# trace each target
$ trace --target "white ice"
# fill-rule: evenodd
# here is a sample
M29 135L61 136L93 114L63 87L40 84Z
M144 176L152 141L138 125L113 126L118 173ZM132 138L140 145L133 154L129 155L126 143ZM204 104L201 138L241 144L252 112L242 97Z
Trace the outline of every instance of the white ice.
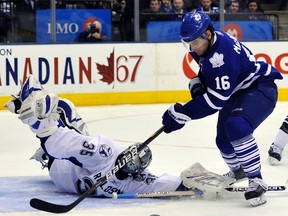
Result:
M35 210L29 206L29 200L34 197L57 203L68 204L74 201L78 197L65 194L57 193L49 178L46 170L41 170L39 162L28 160L39 146L38 140L30 131L27 126L21 123L16 116L7 111L0 111L1 124L0 129L1 145L0 158L0 215L9 216L51 215L51 214ZM288 191L281 192L266 192L267 204L254 208L249 206L242 192L222 194L220 198L207 200L190 198L164 200L156 199L137 199L119 200L88 198L83 201L74 209L65 215L106 216L126 216L130 215L149 216L154 214L164 216L207 216L238 215L253 216L257 215L266 216L282 216L287 215ZM206 169L221 174L228 171L227 166L223 161L215 145L215 127L217 114L203 119L190 122L181 130L170 134L162 133L149 145L153 152L153 160L149 169L156 174L167 172L178 176L181 171L196 162L200 162ZM125 146L138 142L143 142L161 127L161 115L171 104L153 104L151 105L125 105L113 106L79 107L78 110L88 125L91 134L106 134ZM288 111L288 102L279 102L274 111L255 132L261 154L262 168L262 174L267 184L272 185L285 185L288 175L288 149L284 150L283 158L280 164L276 166L270 166L267 161L267 151L282 122ZM247 181L240 184L247 186Z

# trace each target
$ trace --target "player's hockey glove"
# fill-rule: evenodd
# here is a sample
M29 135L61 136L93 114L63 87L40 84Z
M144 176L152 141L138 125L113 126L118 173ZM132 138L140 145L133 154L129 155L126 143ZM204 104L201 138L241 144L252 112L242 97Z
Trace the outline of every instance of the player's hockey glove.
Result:
M202 84L200 79L198 78L200 77L195 77L191 79L188 85L188 87L190 91L191 97L194 98L205 93L205 90Z
M119 171L115 174L118 179L122 180L128 177L136 177L137 175L142 173L150 164L152 160L152 152L149 147L146 147L138 154ZM132 145L128 147L128 149L122 152L118 157L115 164L119 164L122 157L128 154L134 155L133 152L137 152L138 146L141 144L139 143Z
M181 104L177 103L175 104L170 106L170 108L163 114L162 119L162 124L165 126L164 131L164 132L169 133L173 131L181 129L185 124L186 122L191 120L187 113L183 108Z

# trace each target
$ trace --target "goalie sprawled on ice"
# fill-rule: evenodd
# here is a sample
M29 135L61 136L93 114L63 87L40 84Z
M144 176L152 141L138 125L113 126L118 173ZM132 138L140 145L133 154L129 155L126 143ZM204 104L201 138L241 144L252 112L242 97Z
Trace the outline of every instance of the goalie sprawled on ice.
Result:
M49 174L57 189L62 192L82 194L92 186L96 184L98 180L107 174L118 162L121 157L137 148L139 144L135 144L125 149L110 138L102 135L90 136L87 129L87 126L76 110L75 106L69 101L49 92L42 87L38 80L31 75L23 85L19 94L15 96L5 105L10 111L19 115L19 119L25 124L29 125L32 132L36 134L40 141L41 146L31 158L41 162L43 168L48 167ZM112 193L144 193L189 190L196 189L193 185L195 181L191 181L183 175L185 186L180 176L175 176L168 174L164 174L160 176L155 176L147 169L152 159L152 154L150 149L146 147L127 164L104 184L96 189L93 195L97 197L112 197ZM197 166L195 174L192 168L187 175L196 174L200 177L199 166ZM219 177L217 180L223 181Z

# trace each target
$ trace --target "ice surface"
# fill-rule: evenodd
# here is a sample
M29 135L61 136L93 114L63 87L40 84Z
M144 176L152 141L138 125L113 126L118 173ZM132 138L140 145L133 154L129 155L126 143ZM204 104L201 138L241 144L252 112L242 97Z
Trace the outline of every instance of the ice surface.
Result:
M35 210L29 206L30 199L34 197L60 204L68 204L77 199L76 195L58 193L49 178L46 170L41 170L41 165L34 161L29 160L39 146L38 140L30 131L28 127L20 122L16 116L7 111L0 111L1 126L0 127L1 146L0 157L0 215L9 216L51 215L51 214ZM153 214L164 216L207 216L238 215L253 216L258 215L265 216L272 215L283 216L288 214L288 191L281 192L266 192L267 204L254 208L250 207L244 198L242 192L222 194L218 199L202 200L193 197L177 199L123 199L119 200L87 198L66 215L105 216L115 215L120 216L149 216ZM217 114L203 119L190 122L181 130L170 134L162 133L149 145L153 152L153 160L149 169L156 174L160 174L166 172L177 175L195 162L199 162L207 169L220 174L228 171L215 145L215 127ZM107 135L125 146L138 142L143 142L161 127L161 115L171 104L155 104L151 105L129 105L86 107L77 108L87 123L91 134L99 134ZM270 185L284 185L288 177L288 149L284 150L282 163L272 167L266 162L268 149L283 119L288 113L288 102L279 102L274 112L255 132L261 154L262 166L262 174L266 182ZM246 186L247 181L240 184Z

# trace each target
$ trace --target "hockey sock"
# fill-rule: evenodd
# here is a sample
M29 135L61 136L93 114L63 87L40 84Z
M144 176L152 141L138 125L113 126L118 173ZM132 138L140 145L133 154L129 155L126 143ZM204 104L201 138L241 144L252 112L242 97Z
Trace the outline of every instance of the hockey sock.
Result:
M227 135L233 146L238 160L240 161L243 169L245 173L248 178L261 177L260 168L260 155L258 147L255 139L253 136L253 128L247 120L240 116L236 116L229 118L226 125L226 129Z

